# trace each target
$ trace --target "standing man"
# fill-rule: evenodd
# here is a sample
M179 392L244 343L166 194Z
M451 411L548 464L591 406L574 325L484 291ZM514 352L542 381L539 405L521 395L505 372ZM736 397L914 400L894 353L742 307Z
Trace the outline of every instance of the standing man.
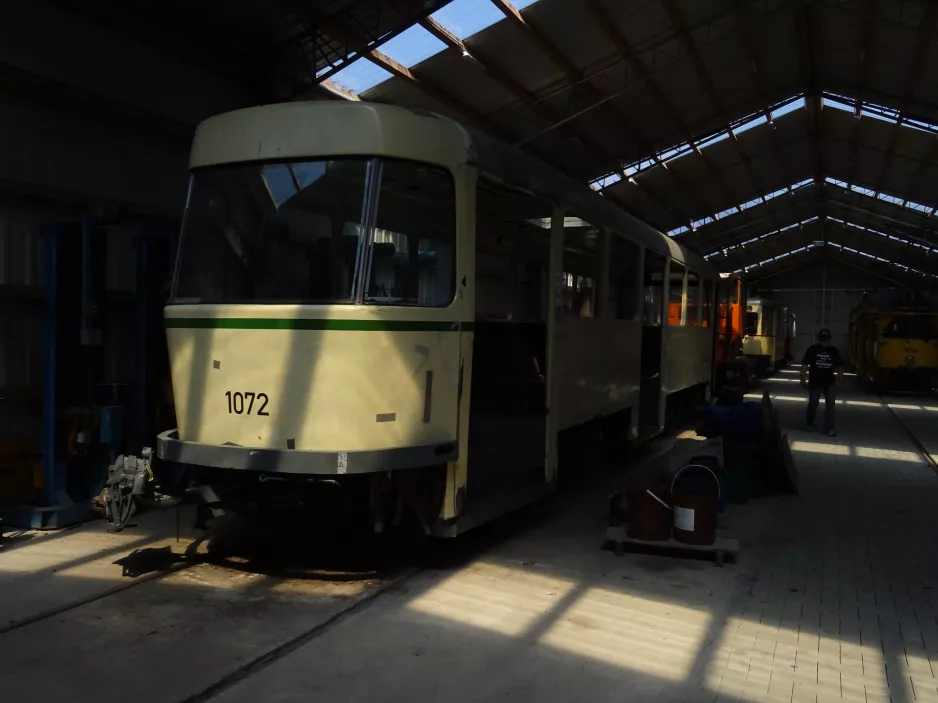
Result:
M813 431L816 413L822 393L824 395L825 403L823 431L826 436L835 437L835 369L837 373L837 381L843 382L843 360L838 349L830 344L831 336L830 330L825 328L818 333L818 343L811 345L804 355L801 371L801 384L809 388L809 400L807 408L806 427L807 431Z

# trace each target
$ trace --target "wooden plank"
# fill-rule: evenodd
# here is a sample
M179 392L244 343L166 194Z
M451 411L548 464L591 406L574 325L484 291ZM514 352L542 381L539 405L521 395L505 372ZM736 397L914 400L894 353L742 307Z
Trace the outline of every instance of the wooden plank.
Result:
M668 556L681 556L681 553L694 552L713 556L717 566L723 566L724 556L729 555L735 559L739 552L739 539L717 536L714 543L709 545L698 545L683 543L673 538L663 541L647 541L630 537L627 533L627 525L623 526L612 525L607 528L604 541L604 548L611 547L618 556L630 546L638 546L651 551L656 551Z

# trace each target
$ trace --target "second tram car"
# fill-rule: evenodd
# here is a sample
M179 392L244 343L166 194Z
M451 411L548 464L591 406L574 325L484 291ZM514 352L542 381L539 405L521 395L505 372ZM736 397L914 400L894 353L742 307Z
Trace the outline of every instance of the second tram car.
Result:
M760 375L782 368L790 361L791 347L795 321L794 316L789 314L786 308L768 299L750 298L746 304L745 334L743 340L743 354L753 360L755 372Z

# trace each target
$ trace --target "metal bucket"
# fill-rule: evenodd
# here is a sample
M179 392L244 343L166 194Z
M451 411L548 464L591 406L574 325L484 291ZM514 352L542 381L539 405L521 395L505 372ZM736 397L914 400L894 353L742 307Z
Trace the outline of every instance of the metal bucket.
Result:
M680 469L674 477L671 488L673 511L673 535L675 540L686 544L701 545L709 545L715 543L718 511L721 492L719 479L709 467L697 464L690 464ZM712 484L717 489L713 493L709 482L705 485L699 483L690 485L685 477L685 486L680 490L674 489L683 472L691 468L695 468L706 472L713 479Z
M671 524L671 506L661 497L662 491L656 488L634 487L627 490L627 495L629 518L627 533L630 538L648 541L666 541L670 538Z

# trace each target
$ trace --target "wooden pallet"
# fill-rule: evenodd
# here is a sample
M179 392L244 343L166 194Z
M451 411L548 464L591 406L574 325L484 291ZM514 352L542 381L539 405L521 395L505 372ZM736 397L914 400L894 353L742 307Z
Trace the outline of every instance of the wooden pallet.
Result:
M627 533L627 525L612 525L607 528L604 539L603 548L611 548L616 555L621 555L628 549L634 550L638 549L667 556L686 556L692 553L711 555L716 565L722 567L726 558L735 563L738 557L739 547L739 540L735 538L723 537L718 535L714 543L709 545L695 545L683 543L672 538L666 541L649 541L632 538Z

